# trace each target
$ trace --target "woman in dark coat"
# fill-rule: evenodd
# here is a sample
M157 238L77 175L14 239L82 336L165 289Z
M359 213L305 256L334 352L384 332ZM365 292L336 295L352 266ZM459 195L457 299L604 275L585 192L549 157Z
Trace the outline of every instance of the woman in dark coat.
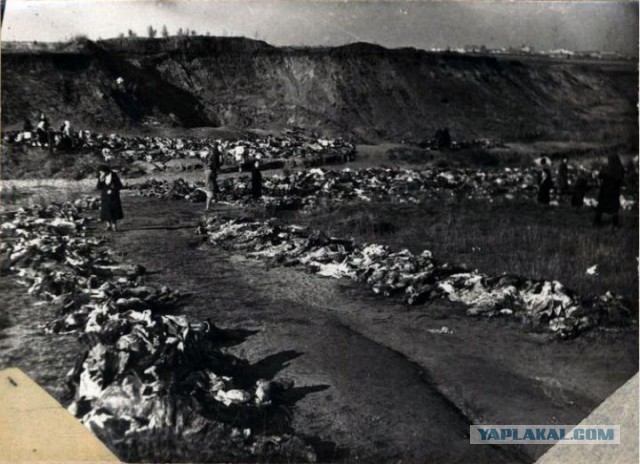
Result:
M99 176L97 185L97 189L101 191L101 203L100 220L107 222L106 230L117 230L117 221L123 219L123 214L120 197L120 191L122 188L122 184L117 174L108 167L104 165L99 168L98 172Z
M543 158L540 163L542 167L542 171L538 173L538 195L537 197L538 203L545 204L550 204L550 192L553 187L553 183L550 170L547 165L546 159Z
M622 185L624 178L624 169L618 154L613 154L608 157L608 165L599 173L600 185L598 196L598 204L596 208L596 214L594 222L598 225L602 223L602 214L609 214L613 216L612 221L613 225L617 227L619 223L620 195Z
M558 183L558 191L559 195L563 195L567 194L569 190L568 173L568 162L567 158L563 158L558 168L558 177L557 175Z
M253 163L251 175L252 195L255 200L259 199L262 195L262 175L260 169L260 162L257 160Z

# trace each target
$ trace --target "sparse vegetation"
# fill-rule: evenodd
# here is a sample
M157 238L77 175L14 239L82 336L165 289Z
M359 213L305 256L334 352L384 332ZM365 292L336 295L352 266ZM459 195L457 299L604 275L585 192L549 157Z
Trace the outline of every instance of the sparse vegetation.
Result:
M0 312L0 330L4 329L10 326L10 320L8 315L3 311L4 312Z
M510 273L535 278L555 279L584 295L602 294L609 290L627 297L637 306L638 284L637 275L638 237L638 211L623 212L623 228L614 231L610 227L594 228L592 209L575 210L566 205L555 208L544 208L534 203L445 202L431 201L417 205L403 205L384 203L347 205L309 214L294 213L291 221L321 229L332 235L353 237L360 241L386 244L396 249L407 248L416 253L429 248L438 259L464 264L490 274ZM586 269L598 264L598 276L586 276Z

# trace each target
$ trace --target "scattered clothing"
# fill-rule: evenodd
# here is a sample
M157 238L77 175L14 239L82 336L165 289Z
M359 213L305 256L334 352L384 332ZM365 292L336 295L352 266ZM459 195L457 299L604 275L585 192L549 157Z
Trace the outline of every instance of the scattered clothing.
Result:
M228 427L219 417L254 416L270 420L270 405L278 408L285 391L293 388L295 382L285 379L261 380L248 361L225 352L220 348L234 336L216 327L211 321L196 322L183 315L169 315L178 310L182 297L180 293L165 286L158 288L144 282L145 269L140 265L118 262L111 249L105 248L103 239L86 234L86 211L97 206L97 200L80 200L70 203L32 206L4 216L1 224L2 248L10 263L9 271L20 277L18 282L28 287L28 292L47 304L54 320L44 328L47 334L76 333L83 336L83 348L67 378L72 400L68 410L103 440L107 446L117 451L121 443L130 448L153 433L163 434L168 430L178 431L192 441L210 440L212 430L243 456L252 456L262 461L316 462L317 458L311 447L291 432L275 435L271 430L267 436L259 429ZM242 382L248 378L259 379L254 383Z
M248 218L226 218L218 216L208 218L198 227L197 232L207 236L209 243L244 251L247 257L267 260L271 263L287 266L299 265L320 276L349 279L367 284L374 293L387 296L403 295L408 304L413 305L444 298L465 304L470 316L514 316L547 327L561 337L575 336L585 330L614 321L632 323L630 304L622 298L609 293L599 297L581 297L557 281L529 279L515 275L488 275L457 265L436 260L428 249L417 255L406 249L394 253L388 246L376 244L359 245L353 239L330 237L322 232L305 227L281 224L275 220L255 221Z

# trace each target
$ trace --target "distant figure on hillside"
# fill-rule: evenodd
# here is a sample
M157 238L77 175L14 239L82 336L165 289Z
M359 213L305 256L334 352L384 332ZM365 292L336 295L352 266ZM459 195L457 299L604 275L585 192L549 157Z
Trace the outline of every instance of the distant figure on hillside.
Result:
M222 156L223 156L218 143L216 142L213 146L212 151L205 161L205 189L206 199L205 210L209 210L212 198L214 201L218 201L218 194L219 190L217 180L218 171L223 162Z
M639 176L638 155L630 159L626 168L626 185L630 194L637 202L639 194Z
M571 206L578 208L582 207L584 203L584 198L588 189L588 181L586 176L584 173L580 173L573 186L571 200Z
M29 118L25 118L22 131L17 134L14 139L14 142L19 143L32 139L33 135L33 126Z
M557 177L558 181L558 191L559 195L565 195L569 192L568 169L568 161L566 157L562 159L561 164L559 164Z
M29 133L33 131L33 126L29 118L25 118L24 120L23 127L23 132L29 132Z
M70 121L66 120L65 120L61 127L60 131L61 131L63 137L71 138L72 137Z
M101 191L101 203L100 220L107 222L106 230L117 231L117 222L124 217L121 204L120 195L120 191L122 188L122 184L117 174L110 169L107 165L101 165L98 170L98 176L97 189Z
M608 164L599 172L600 186L597 200L598 202L594 223L599 226L602 222L602 215L607 214L612 215L612 222L614 227L619 226L620 192L624 178L624 169L618 154L611 154L608 158Z
M59 144L60 148L67 151L71 149L73 145L73 141L70 122L66 119L60 128L61 138Z
M252 197L257 201L262 195L262 175L260 169L260 160L255 160L252 167L251 178L252 193Z
M44 113L41 113L39 121L37 125L36 130L38 142L41 146L47 146L49 139L49 130L50 128L49 123Z
M538 174L538 194L537 199L538 203L543 204L550 204L550 192L553 187L553 183L551 174L546 158L541 158L540 164L542 169Z
M438 150L446 149L451 146L451 138L449 130L446 126L444 129L438 129L435 134L435 140Z

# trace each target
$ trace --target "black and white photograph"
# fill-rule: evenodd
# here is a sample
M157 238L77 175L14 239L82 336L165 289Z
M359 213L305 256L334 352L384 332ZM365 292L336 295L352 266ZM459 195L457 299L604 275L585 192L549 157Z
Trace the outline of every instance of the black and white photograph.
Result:
M639 171L639 3L620 0L1 0L0 279L0 462L517 464L595 463L636 464L639 460Z

